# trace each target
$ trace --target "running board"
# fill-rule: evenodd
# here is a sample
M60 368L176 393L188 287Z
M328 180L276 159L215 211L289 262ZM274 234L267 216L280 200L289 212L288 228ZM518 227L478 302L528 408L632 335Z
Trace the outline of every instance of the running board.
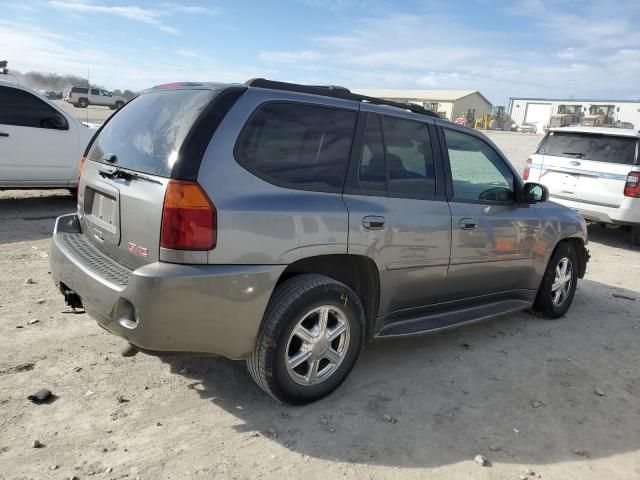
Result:
M513 299L497 301L477 306L463 308L451 311L439 312L396 322L386 325L376 334L376 338L387 337L395 337L434 332L488 319L499 316L524 310L531 307L531 301Z

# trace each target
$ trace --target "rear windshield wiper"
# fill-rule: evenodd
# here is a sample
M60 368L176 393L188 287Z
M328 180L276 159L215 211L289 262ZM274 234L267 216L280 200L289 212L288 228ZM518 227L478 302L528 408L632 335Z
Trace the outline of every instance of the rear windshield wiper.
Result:
M562 154L569 155L573 155L577 157L578 158L582 158L585 154L581 152L562 152Z
M113 170L109 171L100 170L98 174L104 178L130 180L133 178L148 181L148 182L162 184L161 182L150 177L139 173L125 170L117 167L113 167Z

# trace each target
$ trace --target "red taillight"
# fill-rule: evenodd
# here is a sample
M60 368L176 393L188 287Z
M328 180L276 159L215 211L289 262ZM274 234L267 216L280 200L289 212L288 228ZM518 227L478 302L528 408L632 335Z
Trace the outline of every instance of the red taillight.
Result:
M526 163L522 176L524 181L528 180L530 172L530 170L532 162L532 158L530 157L529 157L526 162Z
M627 176L625 185L624 190L624 196L631 197L640 198L640 172L635 172L631 171Z
M194 182L170 180L166 188L163 210L160 245L162 248L182 250L212 250L216 245L216 229L217 225L216 210L200 186Z

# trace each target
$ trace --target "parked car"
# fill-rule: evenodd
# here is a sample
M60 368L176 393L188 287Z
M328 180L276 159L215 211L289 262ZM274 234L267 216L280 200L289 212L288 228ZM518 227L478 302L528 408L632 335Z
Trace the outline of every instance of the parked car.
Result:
M630 122L616 121L613 125L614 129L615 128L629 129L634 130L635 128L634 124Z
M103 89L73 86L66 88L63 94L63 99L77 107L82 108L86 108L90 105L108 106L113 110L120 109L126 104L127 100L123 97L114 95L110 92Z
M537 131L537 125L533 123L526 123L526 122L516 126L516 130L519 132L526 133L536 133Z
M565 127L561 129L553 129L546 135L533 155L528 159L523 178L527 180L541 183L548 187L552 200L578 211L587 220L598 223L627 226L631 228L633 243L640 244L640 168L638 158L638 146L640 134L632 130L603 127Z
M57 98L56 93L57 92L45 90L39 90L38 92L46 98L51 100L55 100Z
M0 188L58 188L63 187L76 188L78 179L79 159L96 130L85 126L43 96L25 86L0 82Z
M90 146L80 180L78 212L57 218L50 257L52 277L70 306L83 307L101 326L144 351L205 353L246 360L251 375L264 390L282 403L307 403L330 393L348 376L365 341L431 332L530 308L549 318L561 317L568 310L588 259L586 223L575 211L547 201L546 187L524 182L496 146L481 133L441 119L419 106L353 95L347 89L314 87L255 79L244 85L174 84L145 91L108 120Z

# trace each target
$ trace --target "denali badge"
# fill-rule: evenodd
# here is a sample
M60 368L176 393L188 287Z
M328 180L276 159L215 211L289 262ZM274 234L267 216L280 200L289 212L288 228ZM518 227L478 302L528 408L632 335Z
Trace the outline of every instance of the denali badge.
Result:
M133 254L136 255L144 257L148 257L148 249L137 245L129 241L128 246L128 251Z

